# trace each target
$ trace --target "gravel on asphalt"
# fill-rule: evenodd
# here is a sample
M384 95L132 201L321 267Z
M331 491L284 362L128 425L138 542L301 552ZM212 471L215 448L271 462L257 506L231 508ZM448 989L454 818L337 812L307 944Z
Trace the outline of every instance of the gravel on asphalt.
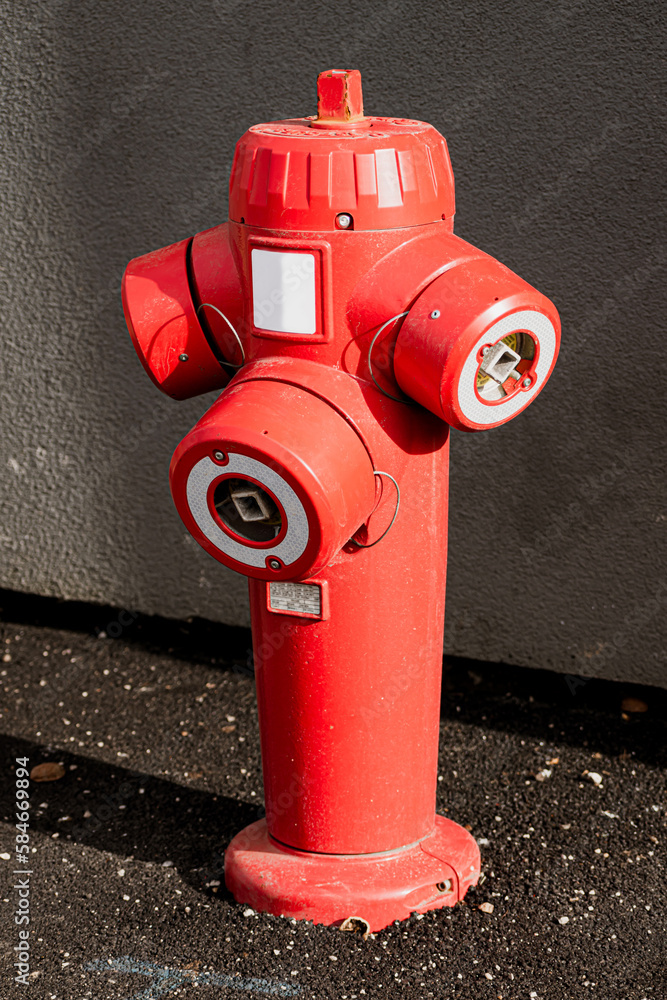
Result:
M160 997L297 996L305 998L464 998L468 1000L573 1000L598 996L607 1000L663 1000L667 996L665 890L667 823L665 726L667 691L466 660L445 661L437 809L470 829L481 847L483 879L462 904L393 925L365 940L361 935L253 912L227 895L222 872L225 846L241 827L262 815L262 781L249 632L200 621L172 622L123 611L0 592L0 729L6 778L0 789L0 872L4 871L0 933L3 997L26 996L49 1000L147 1000ZM13 982L19 927L14 923L15 760L26 756L32 768L45 763L62 764L64 776L31 783L30 975L23 993ZM643 703L647 711L622 711L627 697Z

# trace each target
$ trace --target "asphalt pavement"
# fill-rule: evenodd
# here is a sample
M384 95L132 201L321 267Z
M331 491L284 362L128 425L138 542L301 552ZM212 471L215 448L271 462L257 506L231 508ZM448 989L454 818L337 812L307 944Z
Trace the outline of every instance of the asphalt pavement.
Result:
M667 999L666 879L667 801L665 792L667 691L462 660L445 663L438 787L438 810L468 827L481 845L483 879L462 904L393 925L366 940L356 934L253 912L227 895L222 872L225 847L237 830L262 815L262 783L249 632L198 621L181 624L127 612L0 592L0 729L5 775L0 792L0 869L3 891L0 912L0 998L151 1000L162 997L298 996L304 998L464 998L468 1000L554 1000L597 997L606 1000ZM31 781L27 863L16 860L16 775L26 769L52 763L55 780ZM18 955L30 958L24 983L16 983ZM16 922L27 909L30 924Z

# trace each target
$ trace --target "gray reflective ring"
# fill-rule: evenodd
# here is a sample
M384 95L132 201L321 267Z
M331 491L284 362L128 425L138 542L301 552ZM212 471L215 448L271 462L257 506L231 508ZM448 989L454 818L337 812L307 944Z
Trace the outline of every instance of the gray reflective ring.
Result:
M504 316L484 332L471 350L459 376L457 388L458 404L464 416L472 423L491 425L503 421L525 407L543 384L553 361L557 348L556 334L553 324L547 316L534 310L523 310ZM495 343L507 335L519 331L528 331L538 341L540 348L535 380L531 389L513 395L506 401L493 406L480 400L475 393L476 376L478 367L478 352L486 342Z
M195 464L188 477L186 491L189 509L200 531L216 549L238 562L256 568L264 568L268 557L279 557L285 565L291 565L302 555L306 548L309 536L308 521L304 507L294 490L280 475L259 461L243 455L230 453L228 463L224 466L217 465L210 457L204 457ZM256 480L276 496L283 508L287 519L287 533L276 546L258 548L238 542L223 530L212 515L207 502L208 489L213 481L221 475L231 473Z

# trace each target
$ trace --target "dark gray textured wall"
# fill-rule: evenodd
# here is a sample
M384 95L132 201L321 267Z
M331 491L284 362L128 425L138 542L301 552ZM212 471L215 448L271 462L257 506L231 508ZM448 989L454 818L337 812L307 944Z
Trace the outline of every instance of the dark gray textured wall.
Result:
M2 225L0 283L2 330L0 585L16 589L112 603L153 613L247 623L244 581L223 569L189 541L172 507L165 478L171 451L210 400L178 405L158 394L140 369L125 331L117 295L126 260L224 220L228 176L235 139L253 122L313 112L315 73L332 65L361 68L368 112L427 119L448 138L457 184L457 233L496 256L554 299L563 317L563 349L555 374L534 407L504 429L477 435L454 434L447 640L449 653L667 685L664 472L664 293L667 263L662 228L664 7L658 3L587 2L323 3L218 0L14 3L3 2L1 18Z

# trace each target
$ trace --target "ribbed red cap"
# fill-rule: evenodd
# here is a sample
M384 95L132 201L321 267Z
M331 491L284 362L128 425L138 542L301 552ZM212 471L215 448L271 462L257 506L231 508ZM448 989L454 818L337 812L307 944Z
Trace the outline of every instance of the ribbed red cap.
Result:
M270 230L327 231L335 229L337 214L351 214L355 230L388 229L427 224L454 215L454 180L445 139L429 124L411 119L364 117L360 75L357 70L329 70L318 77L318 116L259 124L250 128L238 142L230 183L230 219Z

